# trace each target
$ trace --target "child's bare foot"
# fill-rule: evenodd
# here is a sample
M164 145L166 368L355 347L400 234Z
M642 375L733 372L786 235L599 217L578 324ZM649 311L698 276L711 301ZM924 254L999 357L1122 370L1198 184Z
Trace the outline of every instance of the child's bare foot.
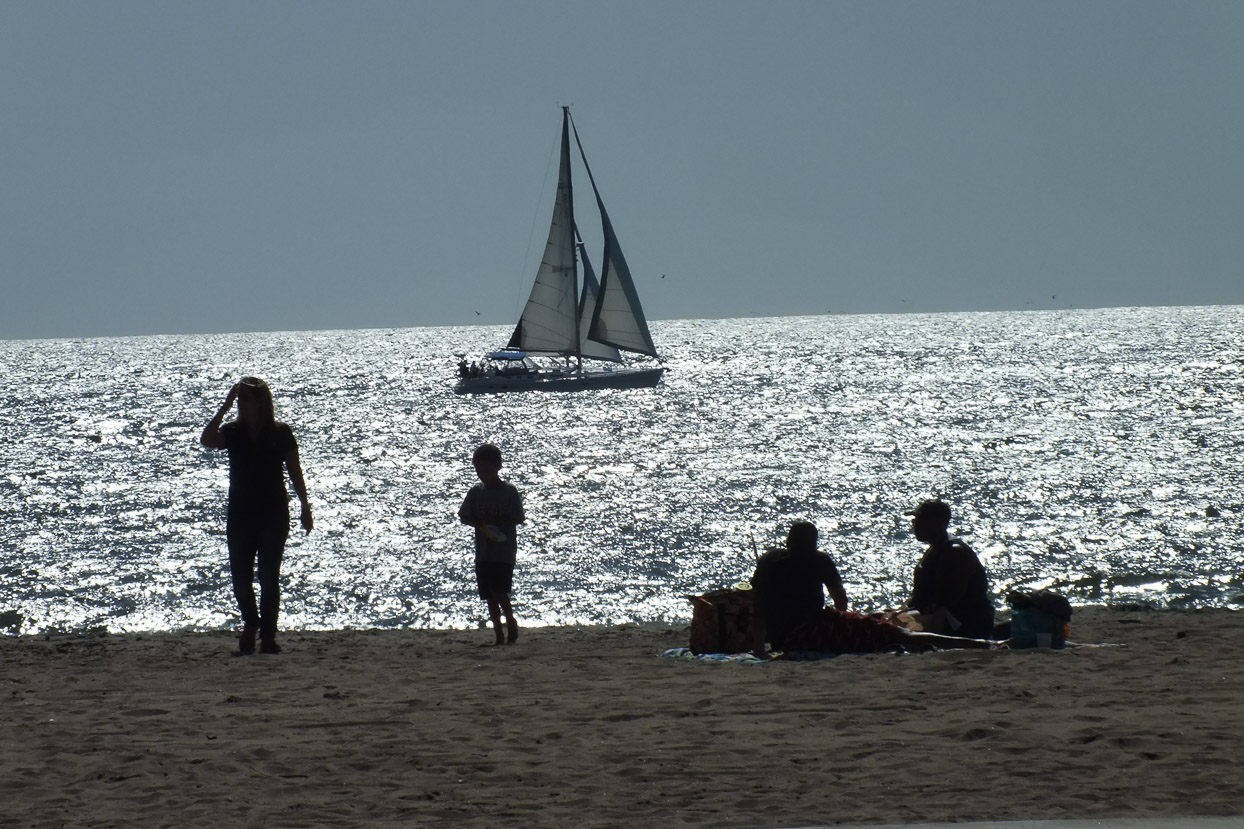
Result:
M508 621L508 629L507 644L514 644L518 638L518 626L515 620L511 618Z

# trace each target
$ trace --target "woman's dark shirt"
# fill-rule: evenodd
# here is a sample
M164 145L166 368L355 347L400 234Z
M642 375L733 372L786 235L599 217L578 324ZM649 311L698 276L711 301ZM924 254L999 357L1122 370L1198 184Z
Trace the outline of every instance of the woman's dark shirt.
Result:
M233 420L219 427L228 451L230 472L229 503L231 509L242 507L271 507L288 509L289 498L285 480L284 459L289 450L297 450L297 442L289 426L280 421L254 435L239 420Z

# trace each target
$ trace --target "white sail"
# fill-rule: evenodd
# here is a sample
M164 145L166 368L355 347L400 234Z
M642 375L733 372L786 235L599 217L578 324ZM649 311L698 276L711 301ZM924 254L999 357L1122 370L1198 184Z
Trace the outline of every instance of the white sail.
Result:
M592 320L596 315L600 288L584 248L580 243L580 253L583 264L583 286L582 299L579 314L579 328L581 340L581 356L607 361L621 362L622 358L618 349L589 339L588 334Z
M568 132L564 121L559 177L551 225L545 251L530 296L507 347L537 353L575 354L579 349L578 313L579 309L575 259L575 236Z
M618 246L602 203L600 208L605 229L605 252L601 280L601 294L587 336L589 340L619 349L656 357L657 353L647 325L626 263Z
M620 350L634 352L654 357L658 356L646 322L630 272L597 188L576 130L575 139L599 209L604 239L604 250L597 308L586 336L588 340Z

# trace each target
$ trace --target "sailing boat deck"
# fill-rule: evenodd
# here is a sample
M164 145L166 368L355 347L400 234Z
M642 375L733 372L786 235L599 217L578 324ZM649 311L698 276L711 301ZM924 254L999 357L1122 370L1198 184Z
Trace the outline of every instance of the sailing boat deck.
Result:
M461 379L455 389L456 393L487 393L533 391L578 391L594 389L621 389L652 388L658 384L665 371L664 367L643 367L605 368L593 371L582 371L530 365L523 368L512 368L501 365L493 370L474 377Z
M460 366L460 379L453 390L459 394L470 393L607 388L643 388L656 386L665 370L662 366L586 369L583 358L621 364L623 351L659 359L640 304L637 292L567 108L563 107L560 171L547 245L528 300L506 348L487 356L483 369ZM571 168L570 135L572 131L599 209L604 247L599 281L593 270L575 220ZM561 367L541 367L529 358L531 354L560 356L566 363Z

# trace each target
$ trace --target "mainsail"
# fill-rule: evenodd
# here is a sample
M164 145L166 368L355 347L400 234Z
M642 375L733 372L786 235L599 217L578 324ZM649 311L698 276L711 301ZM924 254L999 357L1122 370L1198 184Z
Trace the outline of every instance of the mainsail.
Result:
M529 298L507 347L537 353L578 354L580 338L578 320L579 297L576 283L575 246L569 139L564 116L559 177L550 230L544 254Z
M657 356L630 274L575 130L575 139L600 211L604 241L601 277L598 283L581 242L578 246L584 263L582 294L579 290L575 257L578 233L574 218L569 136L572 125L568 110L564 107L559 178L547 245L530 296L507 347L534 353L549 353L614 361L621 361L619 350Z

